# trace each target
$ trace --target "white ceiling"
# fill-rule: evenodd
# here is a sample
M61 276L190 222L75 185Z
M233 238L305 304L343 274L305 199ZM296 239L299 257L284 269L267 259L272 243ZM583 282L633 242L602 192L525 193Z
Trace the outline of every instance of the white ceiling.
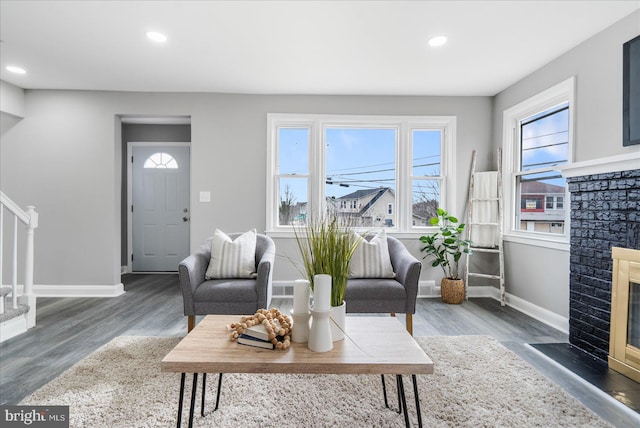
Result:
M64 89L292 94L444 95L494 95L640 7L640 0L612 1L220 1L12 1L0 0L0 78L17 86L30 89ZM165 45L152 44L144 35L149 29L164 32L169 38ZM449 43L437 49L427 47L427 38L439 34L448 35ZM28 70L26 75L14 75L5 70L6 65L18 65Z

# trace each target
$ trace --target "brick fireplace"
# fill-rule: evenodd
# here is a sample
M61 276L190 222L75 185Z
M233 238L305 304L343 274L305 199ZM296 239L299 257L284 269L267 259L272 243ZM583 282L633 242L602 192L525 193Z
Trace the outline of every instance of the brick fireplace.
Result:
M609 352L609 345L611 302L612 268L611 250L612 246L636 249L640 248L640 168L639 169L574 176L567 177L568 188L571 195L570 264L570 302L569 339L570 343L605 361ZM640 165L640 161L634 165Z

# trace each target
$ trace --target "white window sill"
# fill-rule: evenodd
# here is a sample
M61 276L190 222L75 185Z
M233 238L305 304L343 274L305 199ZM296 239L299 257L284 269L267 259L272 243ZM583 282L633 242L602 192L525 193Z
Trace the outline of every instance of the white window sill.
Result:
M502 239L506 242L513 242L515 243L552 249L569 252L570 250L570 243L568 242L568 238L563 237L559 239L553 237L540 234L518 234L512 233L510 234L504 234Z

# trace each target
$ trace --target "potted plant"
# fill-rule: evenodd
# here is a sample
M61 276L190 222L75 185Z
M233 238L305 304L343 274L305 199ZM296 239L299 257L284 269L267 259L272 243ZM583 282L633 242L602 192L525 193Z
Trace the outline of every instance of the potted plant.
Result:
M472 242L461 237L466 224L460 223L457 218L451 215L442 208L437 208L437 215L429 220L430 224L439 228L436 232L430 235L420 236L420 240L425 246L420 250L425 253L423 259L429 257L433 258L432 267L440 266L444 274L441 284L441 297L444 302L459 304L464 300L465 294L464 282L459 275L459 261L463 253L468 254L472 253L470 246Z
M314 275L323 274L330 275L332 280L330 306L338 309L343 314L336 317L344 319L344 313L346 312L344 299L346 292L350 261L360 241L356 238L356 234L352 227L341 223L336 215L318 219L310 219L307 224L299 230L294 227L295 236L302 260L302 272L310 282L311 289L314 289ZM339 327L344 330L344 324Z

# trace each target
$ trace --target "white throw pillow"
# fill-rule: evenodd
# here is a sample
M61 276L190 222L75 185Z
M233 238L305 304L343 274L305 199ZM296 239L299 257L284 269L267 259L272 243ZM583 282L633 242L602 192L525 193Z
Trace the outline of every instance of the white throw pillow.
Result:
M386 233L383 228L379 233L368 242L363 237L358 237L361 241L353 255L350 263L349 276L352 278L394 278L395 274L392 267L389 254Z
M205 279L240 278L255 278L257 275L255 268L256 229L251 230L242 234L232 241L230 237L220 230L216 229L211 242L211 257L208 268L205 275Z

